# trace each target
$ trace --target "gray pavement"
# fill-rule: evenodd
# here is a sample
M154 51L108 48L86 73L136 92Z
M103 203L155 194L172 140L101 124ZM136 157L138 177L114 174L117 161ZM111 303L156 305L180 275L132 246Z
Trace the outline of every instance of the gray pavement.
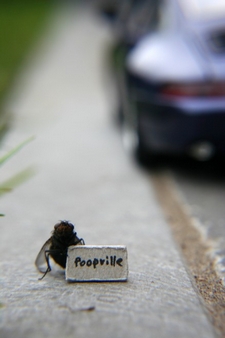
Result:
M36 136L35 140L1 168L1 179L7 178L29 166L35 167L36 173L33 178L1 198L1 211L7 215L1 221L0 251L1 255L0 336L4 338L49 337L177 337L216 337L197 292L187 271L156 199L148 176L135 166L123 150L119 135L111 123L110 111L113 98L109 95L110 89L104 69L106 52L111 39L109 30L90 13L82 9L62 11L36 55L18 81L18 91L11 95L13 99L6 106L15 116L11 129L4 141L4 150L10 149L24 139L32 135ZM41 282L33 263L38 252L59 219L68 219L75 223L78 235L84 238L87 244L122 244L128 247L129 279L124 283L67 283L62 274L48 275Z

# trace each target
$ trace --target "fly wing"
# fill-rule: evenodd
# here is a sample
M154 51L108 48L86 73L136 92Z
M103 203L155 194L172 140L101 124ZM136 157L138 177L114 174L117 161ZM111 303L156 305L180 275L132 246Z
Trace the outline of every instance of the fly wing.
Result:
M48 250L49 250L51 243L51 236L45 243L42 247L36 258L35 263L36 266L39 271L43 273L46 271L47 265L47 264L45 256L45 251Z

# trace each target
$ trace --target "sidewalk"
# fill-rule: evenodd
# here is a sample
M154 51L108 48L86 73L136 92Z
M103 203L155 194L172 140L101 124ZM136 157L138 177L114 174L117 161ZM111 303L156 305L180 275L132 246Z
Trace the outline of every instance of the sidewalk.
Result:
M149 178L137 168L123 151L119 135L111 123L109 97L104 69L107 46L110 42L109 31L90 13L79 9L62 11L57 27L50 35L50 44L45 42L43 48L25 74L21 76L18 93L13 95L13 102L9 102L7 107L15 116L12 128L4 142L4 149L11 148L33 134L37 138L1 168L1 179L5 178L31 165L36 168L36 175L14 191L1 198L1 211L7 215L1 221L0 253L1 257L0 334L2 338L67 337L125 337L180 338L199 337L210 338L216 336L190 278L157 202ZM42 245L49 237L54 225L61 219L67 219L75 223L78 236L84 237L86 244L124 244L128 247L129 279L127 283L67 283L62 275L55 276L48 274L42 281L38 281L39 274L35 269L33 262Z

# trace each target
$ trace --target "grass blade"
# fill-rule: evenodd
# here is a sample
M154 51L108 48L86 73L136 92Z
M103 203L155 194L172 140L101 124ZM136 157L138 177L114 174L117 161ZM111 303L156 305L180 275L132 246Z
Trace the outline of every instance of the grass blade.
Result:
M2 165L4 163L15 154L20 150L27 144L33 140L34 138L33 136L29 138L21 143L6 154L1 157L0 160L0 165Z
M33 167L30 167L23 170L13 176L9 179L5 181L0 184L0 196L6 193L10 192L16 187L23 183L33 176L35 173L35 171Z

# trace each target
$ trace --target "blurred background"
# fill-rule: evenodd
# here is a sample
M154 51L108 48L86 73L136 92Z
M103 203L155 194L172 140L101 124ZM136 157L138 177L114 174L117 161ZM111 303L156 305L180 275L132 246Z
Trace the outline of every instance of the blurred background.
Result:
M105 20L106 26L110 27L113 42L108 52L109 59L108 63L112 81L117 89L116 96L117 106L114 110L115 119L120 123L124 146L142 162L155 160L158 155L187 155L201 161L208 160L218 155L223 157L225 153L224 126L225 120L225 27L225 6L222 0L204 2L197 0L143 0L139 1L131 0L114 1L106 0L93 0L81 2L99 16L99 20ZM35 42L43 34L50 16L58 7L66 4L77 5L79 1L45 1L31 2L24 0L12 1L1 1L1 24L0 43L1 49L0 58L0 104L4 100L11 86L20 67L24 66L26 58ZM5 115L2 108L1 114L3 127Z
M122 125L122 131L125 144L135 152L139 160L154 159L154 155L163 154L188 155L201 161L208 160L217 155L225 155L224 131L225 93L225 6L222 0L215 1L181 0L145 0L137 1L125 0L120 2L96 1L96 6L101 14L111 22L112 30L116 40L113 51L114 71L118 88L118 119Z
M6 99L17 75L22 67L25 65L25 61L37 42L45 31L46 26L55 5L56 7L56 2L52 1L45 1L31 2L27 0L22 0L18 1L14 0L7 1L5 0L1 0L0 5L0 86L0 107L1 111L0 118L0 128L3 128L9 117L4 110L3 103Z

